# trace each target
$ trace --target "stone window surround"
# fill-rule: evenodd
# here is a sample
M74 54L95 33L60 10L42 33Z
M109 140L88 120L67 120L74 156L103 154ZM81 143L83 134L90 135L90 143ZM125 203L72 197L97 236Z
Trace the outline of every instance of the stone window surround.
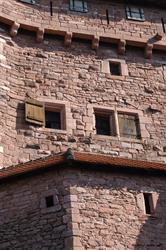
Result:
M121 59L105 59L107 60L103 60L101 66L101 70L102 72L110 75L112 77L110 78L117 79L124 79L124 77L129 75L128 72L128 68L125 60ZM119 76L115 75L111 75L110 72L110 62L115 63L119 63L120 67L120 69L121 75Z
M73 120L71 110L70 103L67 101L62 101L53 99L55 98L41 97L41 98L37 98L38 101L45 103L45 107L49 109L51 108L53 112L53 110L57 111L57 109L62 111L63 112L61 120L62 126L63 129L60 130L56 129L41 127L38 128L38 131L45 132L54 132L63 134L67 134L67 133L71 134L74 128L75 130L76 128L76 123L74 119Z
M142 191L141 189L141 193L137 194L136 196L136 200L138 208L140 209L145 217L154 216L156 212L155 210L156 210L157 203L159 195L157 192L149 191L148 192L148 188L145 192L144 190ZM150 214L146 214L146 211L144 197L144 193L151 194L152 204L151 203L152 209L152 213Z
M146 129L145 122L146 122L146 118L143 115L143 111L135 109L123 108L117 108L117 106L107 107L108 106L95 105L89 104L87 107L89 116L92 117L92 130L94 131L93 136L94 134L95 138L101 138L119 140L133 142L138 142L143 141L142 142L148 138L149 138L149 134ZM118 121L118 112L121 113L123 113L137 115L139 120L139 125L141 138L139 139L130 138L124 137L120 137ZM116 135L117 136L113 136L101 135L96 134L95 121L95 115L94 110L102 110L108 113L109 112L114 112L115 117Z

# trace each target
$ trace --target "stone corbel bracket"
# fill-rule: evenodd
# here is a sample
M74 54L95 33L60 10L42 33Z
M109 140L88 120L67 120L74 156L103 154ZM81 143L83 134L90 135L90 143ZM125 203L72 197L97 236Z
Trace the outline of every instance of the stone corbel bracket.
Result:
M92 39L92 49L97 50L99 46L99 39L100 41L99 36L94 36Z
M163 36L165 35L160 25L158 25L157 28L157 32L155 36L155 37L158 41L162 40Z
M145 49L145 58L147 59L151 59L152 58L153 48L153 44L151 44L147 43Z
M14 22L11 27L10 31L10 35L11 37L15 37L17 35L19 27L20 27L20 24L16 22Z
M40 28L38 28L36 36L36 40L39 44L40 43L43 41L44 37L44 29Z
M120 39L118 45L118 54L123 55L125 54L126 50L126 41L124 39Z
M64 46L66 47L70 47L72 42L72 33L70 32L66 32L64 39Z

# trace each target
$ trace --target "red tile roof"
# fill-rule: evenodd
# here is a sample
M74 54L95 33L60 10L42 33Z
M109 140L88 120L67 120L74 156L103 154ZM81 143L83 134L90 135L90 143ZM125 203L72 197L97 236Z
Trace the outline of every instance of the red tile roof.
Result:
M166 164L137 160L127 159L118 157L114 157L106 155L90 153L75 152L70 149L64 153L60 154L53 155L24 163L13 166L0 170L0 179L4 179L10 177L28 173L33 172L37 170L47 169L49 166L55 167L61 164L64 164L71 161L74 163L81 163L85 164L86 167L88 165L93 166L104 166L116 168L129 168L136 169L162 172L162 174L164 170L166 174Z

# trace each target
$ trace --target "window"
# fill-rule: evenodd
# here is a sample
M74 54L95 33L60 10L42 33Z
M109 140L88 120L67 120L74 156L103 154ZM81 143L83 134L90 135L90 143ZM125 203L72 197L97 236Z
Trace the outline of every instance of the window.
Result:
M113 75L120 76L121 74L121 70L120 63L119 62L115 62L109 61L109 66L111 75Z
M128 76L128 68L125 60L119 59L105 59L107 60L103 60L101 64L101 68L102 72L107 74L111 74L112 78L124 78L124 76Z
M121 137L125 137L139 139L140 137L139 121L138 116L134 114L118 113L119 132L119 133Z
M126 9L126 15L127 19L133 20L144 21L145 21L144 12L142 8L134 7L127 6Z
M133 139L141 139L140 126L138 115L137 113L134 114L129 111L127 112L118 110L111 110L107 108L105 108L101 109L96 106L94 109L95 122L96 134L100 135L115 136L128 138Z
M83 0L70 0L70 10L80 12L87 12L88 11L87 8L87 3Z
M32 123L43 126L47 128L57 129L60 130L65 129L65 107L64 105L56 104L58 105L53 104L43 103L32 99L28 99L26 100L25 109L25 115L26 121Z
M99 135L106 135L115 136L115 122L113 112L108 113L107 111L106 113L99 111L95 111L96 130L96 133Z
M54 199L53 195L52 195L45 197L45 201L47 209L48 208L54 206Z
M20 0L18 1L30 4L35 4L35 0Z
M154 211L153 202L152 198L152 194L150 193L143 193L145 208L145 213L148 214L152 214Z

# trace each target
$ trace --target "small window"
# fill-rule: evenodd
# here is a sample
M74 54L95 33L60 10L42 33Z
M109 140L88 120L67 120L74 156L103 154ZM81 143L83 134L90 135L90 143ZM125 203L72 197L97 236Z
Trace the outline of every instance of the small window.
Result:
M54 205L54 199L53 195L52 195L45 197L46 206L47 208L55 206Z
M96 133L99 135L106 135L115 136L115 122L113 112L111 113L104 113L104 110L103 112L99 111L95 112L96 128Z
M121 74L121 70L120 63L116 62L111 62L110 60L109 65L111 75L113 75L120 76Z
M80 12L87 12L88 11L87 8L87 2L86 2L83 0L70 0L70 10Z
M140 139L140 134L139 121L138 116L134 114L118 113L119 130L120 136L122 137L126 137L136 139Z
M18 1L30 4L35 4L35 0L20 0Z
M145 213L148 214L152 214L154 211L153 205L152 194L150 193L143 193L144 199L145 209Z
M145 21L144 12L142 8L134 7L127 6L126 9L126 13L127 19L134 20Z

